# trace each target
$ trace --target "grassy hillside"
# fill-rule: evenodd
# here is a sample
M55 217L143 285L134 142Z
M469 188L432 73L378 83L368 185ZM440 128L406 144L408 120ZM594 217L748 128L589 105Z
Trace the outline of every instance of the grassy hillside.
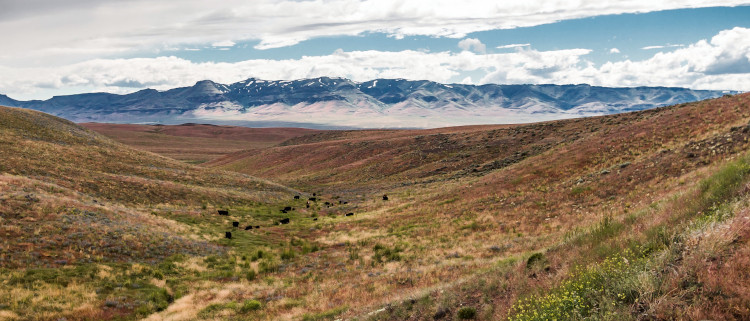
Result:
M132 149L67 121L43 113L0 106L0 276L0 318L43 319L132 319L165 308L167 304L187 291L195 280L218 278L222 270L204 268L201 275L177 274L178 265L209 256L220 260L237 249L252 249L276 240L273 234L239 234L230 241L223 238L225 231L232 231L231 222L235 220L267 226L275 221L277 203L290 199L295 191L279 185L245 175L197 167L153 154ZM231 216L216 216L216 208L232 210Z
M5 130L0 184L3 249L0 283L0 318L58 319L237 320L504 320L586 319L590 320L745 319L750 317L747 265L749 255L750 127L750 95L745 94L627 114L512 126L479 126L418 130L328 131L295 137L275 146L234 153L210 162L201 168L126 147L57 118L16 109L2 109ZM231 228L232 220L262 228L248 230ZM306 192L294 201L297 192L268 181L274 181ZM223 206L230 210L230 216L214 215ZM280 218L290 218L290 224L275 225ZM221 238L226 230L234 233L231 240Z
M295 128L252 128L198 124L168 125L146 125L95 123L83 123L79 125L104 135L112 139L138 149L144 150L191 163L202 163L236 151L270 147L297 136L319 132L318 130Z
M340 244L337 279L347 281L338 289L322 290L319 296L348 306L348 316L378 310L383 303L411 302L398 314L381 312L384 319L430 319L444 308L450 311L445 317L455 317L459 306L470 305L486 320L505 318L515 299L537 288L544 290L575 269L576 264L595 264L621 253L632 237L641 237L635 227L657 229L670 226L654 218L675 214L660 208L698 187L699 182L748 149L750 97L746 94L700 102L618 115L513 126L478 126L418 131L370 131L328 132L296 138L262 152L236 153L207 164L271 179L296 187L322 192L326 198L350 200L360 214L357 219L322 228L316 239L325 244ZM532 254L559 248L574 238L591 234L594 241L543 257L543 270L527 273L521 267ZM500 265L509 278L482 290L476 272L496 271ZM597 232L618 240L620 233L628 236L619 243L601 243ZM420 300L428 301L418 309L411 306ZM333 216L350 208L328 210ZM381 194L389 194L390 201L379 200ZM678 234L685 231L669 229L669 233Z

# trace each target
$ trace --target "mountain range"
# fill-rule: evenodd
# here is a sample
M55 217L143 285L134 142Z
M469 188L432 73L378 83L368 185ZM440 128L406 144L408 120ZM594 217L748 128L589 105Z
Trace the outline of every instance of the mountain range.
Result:
M175 124L192 122L267 127L350 128L428 128L448 126L499 123L519 123L619 113L714 98L737 92L664 87L611 88L586 85L505 85L489 84L483 85L443 84L426 80L384 79L356 82L343 78L320 77L320 78L286 81L267 81L253 78L227 85L207 80L199 81L195 85L162 91L147 89L128 94L93 93L59 96L46 100L19 101L0 94L0 105L30 108L78 122L146 123Z

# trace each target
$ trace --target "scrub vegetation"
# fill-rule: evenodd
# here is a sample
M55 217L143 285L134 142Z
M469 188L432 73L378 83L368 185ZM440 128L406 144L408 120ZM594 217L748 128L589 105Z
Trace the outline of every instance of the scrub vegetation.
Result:
M750 142L750 95L745 94L625 114L533 124L462 127L422 130L321 131L294 137L279 144L233 153L196 166L118 143L78 125L41 113L12 108L0 109L0 319L79 320L558 320L729 320L750 318L750 244Z

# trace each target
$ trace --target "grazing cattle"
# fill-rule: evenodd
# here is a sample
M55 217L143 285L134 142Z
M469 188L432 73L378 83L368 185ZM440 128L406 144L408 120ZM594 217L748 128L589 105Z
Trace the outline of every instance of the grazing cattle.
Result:
M310 208L310 204L308 201L306 204L306 208Z
M308 198L309 201L317 201L317 198L313 197Z
M348 204L348 201L344 201L343 204Z
M284 210L287 211L291 211L292 209L292 207L291 206L288 206L284 207Z
M316 193L311 194L314 196L317 196Z
M300 196L299 195L295 195L294 198L295 200L300 199Z
M382 200L386 201L389 200L387 195L384 194L382 197Z
M338 202L339 204L343 204L343 201L339 200Z
M259 226L255 226L255 229L259 229L261 227Z
M253 226L249 225L245 227L245 230L249 230L253 229Z
M281 220L278 222L281 224L287 224L291 221L290 220L289 218L285 218Z
M287 211L283 209L280 211L283 213L287 213Z
M230 239L232 238L232 233L230 232L225 232L225 238Z
M323 203L325 204L323 205L330 206L331 204L331 203L327 201Z
M235 227L239 227L239 222L235 221L233 223L232 221L232 226Z
M345 216L352 216L355 214L353 213L349 213L345 214Z
M221 215L228 215L228 210L218 210L218 214Z
M318 220L317 216L316 218L313 218L313 221L317 221Z

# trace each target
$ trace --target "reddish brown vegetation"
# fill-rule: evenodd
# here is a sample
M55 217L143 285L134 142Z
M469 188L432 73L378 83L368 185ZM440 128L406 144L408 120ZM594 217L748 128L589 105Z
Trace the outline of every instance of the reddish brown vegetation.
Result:
M294 137L319 132L318 130L298 128L251 128L231 126L221 126L201 124L161 125L112 124L106 123L82 123L81 126L88 128L122 143L144 150L181 160L195 162L204 162L237 151L258 148L270 147Z

